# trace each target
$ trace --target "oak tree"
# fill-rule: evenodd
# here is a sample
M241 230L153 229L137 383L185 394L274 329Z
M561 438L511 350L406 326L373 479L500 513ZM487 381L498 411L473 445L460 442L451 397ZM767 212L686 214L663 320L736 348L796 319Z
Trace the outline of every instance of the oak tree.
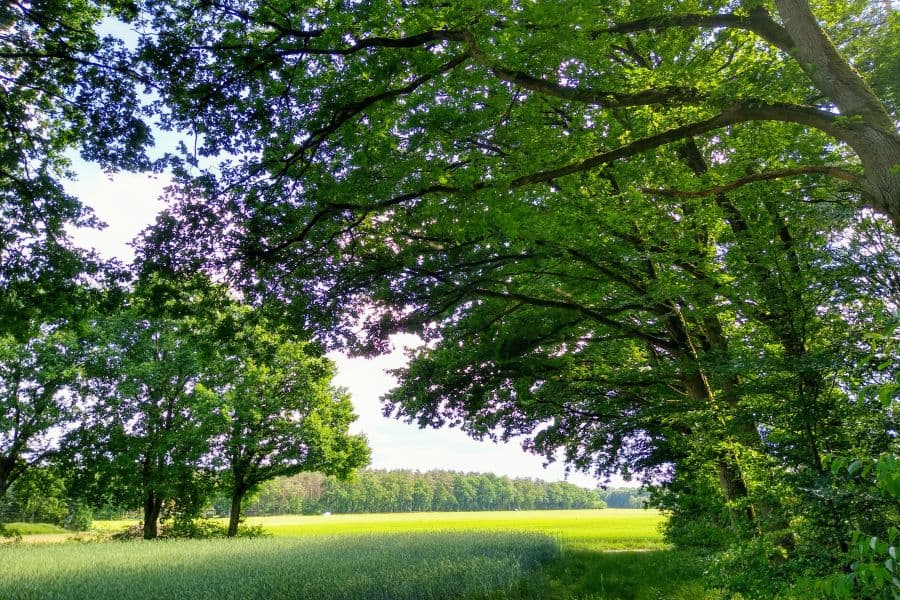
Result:
M686 494L707 483L733 532L777 536L784 552L795 549L790 507L768 491L789 488L791 499L803 493L797 472L827 478L823 455L853 445L854 422L870 432L891 431L891 410L856 399L868 328L890 323L895 263L846 251L872 230L900 227L895 83L897 18L888 5L778 0L767 2L611 3L602 1L513 3L471 1L408 6L388 1L336 6L273 1L150 4L149 21L159 34L141 46L149 73L160 79L167 126L196 133L196 158L216 156L215 168L189 177L171 194L175 212L155 229L157 247L179 248L191 268L202 264L229 273L251 299L285 310L289 320L363 352L380 352L394 331L417 332L429 342L401 373L401 385L388 397L386 410L424 425L461 425L477 436L529 436L530 447L552 458L559 447L573 466L605 473L628 468L658 474ZM875 446L887 448L890 437L878 434Z
M225 318L227 339L220 339L219 363L200 391L223 420L211 438L211 461L221 470L222 486L231 496L230 518L227 533L229 537L237 534L242 505L246 496L268 480L305 471L316 471L345 477L355 469L368 463L370 452L364 436L348 434L348 428L356 418L348 393L332 384L334 365L325 357L317 356L310 344L294 339L262 320L246 307L233 307L230 318Z

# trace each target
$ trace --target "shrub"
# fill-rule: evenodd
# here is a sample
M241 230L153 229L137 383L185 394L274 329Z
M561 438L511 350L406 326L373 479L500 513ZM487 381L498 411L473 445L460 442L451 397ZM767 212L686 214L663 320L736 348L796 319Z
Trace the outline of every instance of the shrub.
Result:
M90 529L93 521L93 510L87 505L78 501L70 503L68 513L63 522L64 527L72 531L86 531Z
M177 519L170 521L161 521L159 529L159 539L210 539L227 537L227 526L218 520L210 519ZM237 537L244 538L256 538L267 537L271 536L261 525L247 526L242 523L237 532ZM112 535L113 539L123 541L139 539L143 539L143 525L139 523Z

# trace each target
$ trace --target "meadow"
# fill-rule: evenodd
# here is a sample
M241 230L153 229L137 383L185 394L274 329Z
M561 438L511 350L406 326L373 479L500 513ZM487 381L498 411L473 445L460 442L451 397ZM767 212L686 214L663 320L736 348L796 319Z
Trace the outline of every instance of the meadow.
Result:
M581 599L719 598L703 589L697 569L685 558L666 548L658 530L663 517L652 510L605 510L302 516L250 518L247 524L262 525L271 537L255 539L175 540L116 542L27 543L29 539L0 547L0 598L7 600L57 598L63 599L202 598L225 600L233 598L400 599L500 598ZM98 532L114 531L133 522L96 522Z

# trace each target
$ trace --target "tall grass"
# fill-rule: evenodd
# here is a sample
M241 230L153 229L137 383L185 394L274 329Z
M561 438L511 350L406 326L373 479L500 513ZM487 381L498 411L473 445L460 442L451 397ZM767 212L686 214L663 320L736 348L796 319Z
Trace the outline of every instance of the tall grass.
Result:
M558 556L559 542L543 534L507 532L447 532L443 533L401 533L236 540L196 540L113 543L14 545L0 548L0 598L7 600L34 599L79 599L182 598L220 600L252 598L369 599L507 598L516 585L542 564Z
M699 561L666 548L658 528L664 517L655 511L607 510L297 516L250 518L248 524L262 526L274 536L266 539L137 541L124 543L15 544L0 548L0 600L60 598L132 599L205 598L224 600L232 598L398 599L585 600L723 600L725 596L705 588ZM96 522L98 530L116 531L135 522Z

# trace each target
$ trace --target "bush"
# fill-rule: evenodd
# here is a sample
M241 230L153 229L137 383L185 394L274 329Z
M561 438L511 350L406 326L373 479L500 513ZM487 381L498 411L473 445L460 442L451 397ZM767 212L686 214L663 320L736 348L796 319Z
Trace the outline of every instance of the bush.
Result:
M93 510L87 505L79 501L75 501L69 504L69 511L63 522L64 527L72 531L86 531L90 529L93 521Z
M161 521L158 539L210 539L227 537L227 526L219 521L211 519L180 519L171 521ZM248 526L241 524L236 535L241 538L258 538L272 536L260 525ZM113 539L123 541L143 538L143 525L139 523L111 536Z

